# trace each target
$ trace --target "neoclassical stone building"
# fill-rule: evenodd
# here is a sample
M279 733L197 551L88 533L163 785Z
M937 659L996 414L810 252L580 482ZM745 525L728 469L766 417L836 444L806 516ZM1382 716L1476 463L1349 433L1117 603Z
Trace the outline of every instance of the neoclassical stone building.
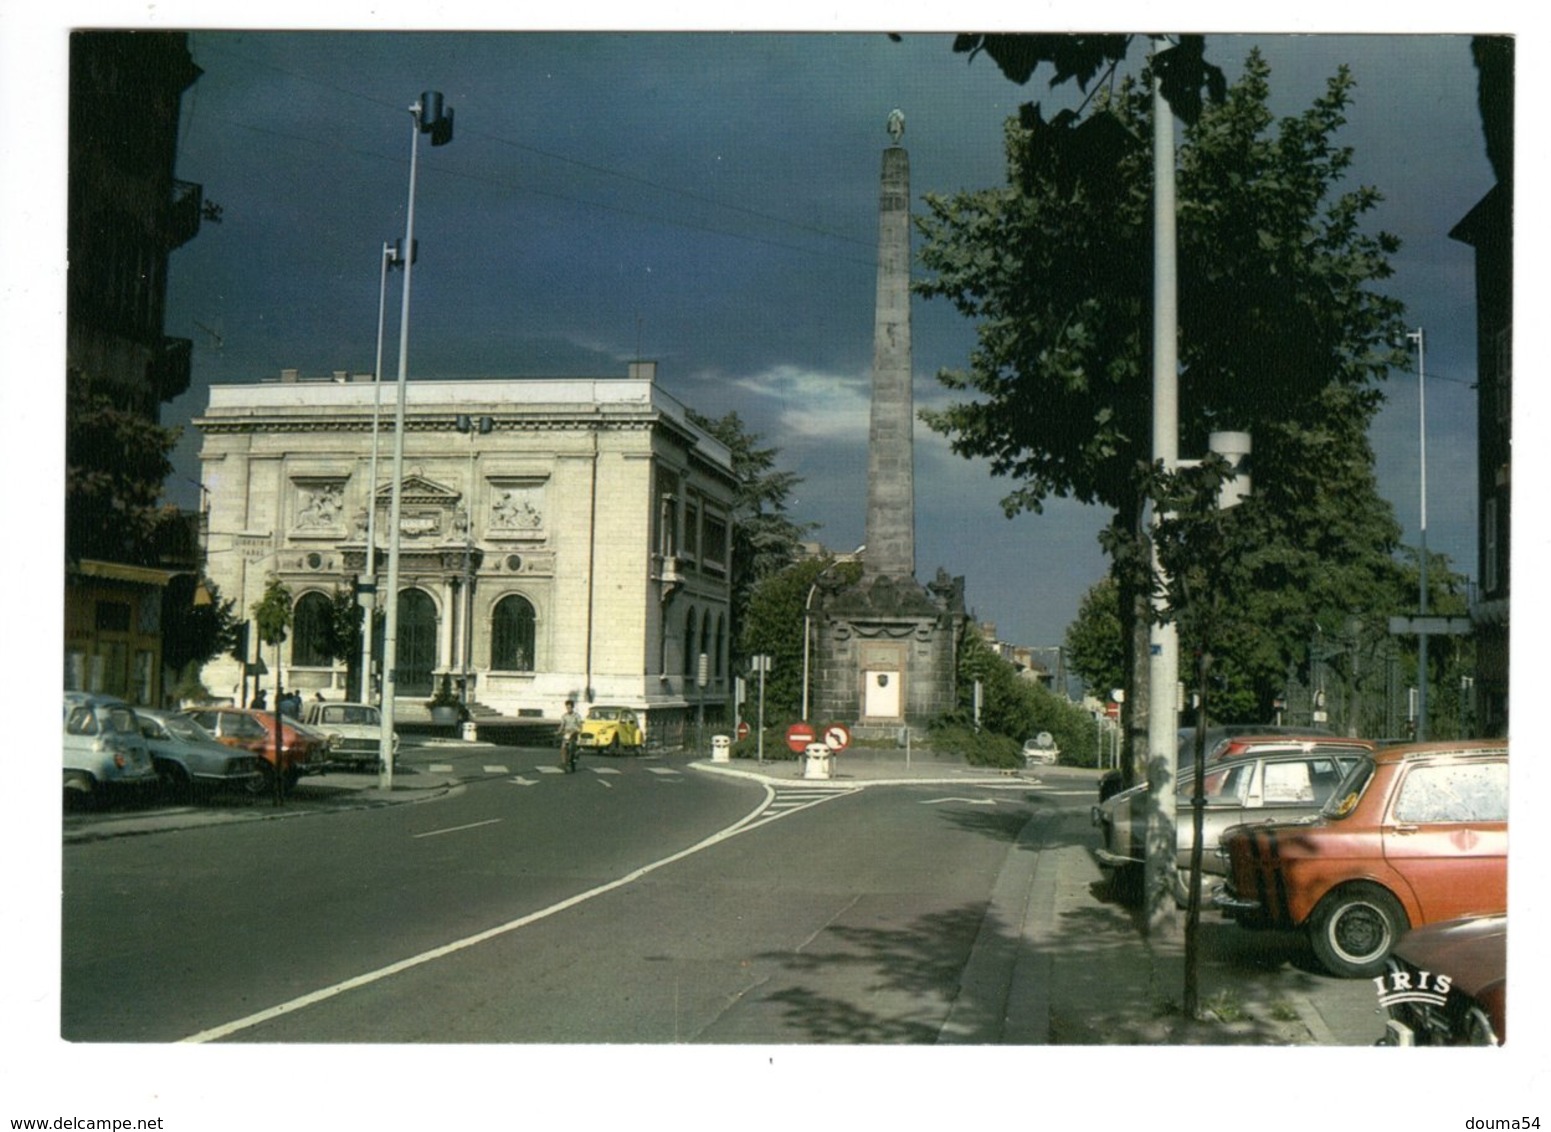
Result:
M734 478L729 450L689 421L685 408L655 385L655 363L634 363L625 379L414 380L408 383L401 511L398 635L398 715L409 719L447 674L478 708L501 716L557 718L565 700L628 705L646 713L654 739L671 743L704 704L709 718L719 718L730 694L729 606ZM386 583L396 385L382 382L375 480L371 474L374 408L379 390L368 374L309 380L288 369L276 380L213 387L200 428L203 484L208 491L207 574L247 617L272 574L284 581L294 601L294 624L277 657L263 656L270 686L278 659L286 687L334 699L347 695L347 663L325 655L320 628L336 595L367 571L368 526L375 529L377 580ZM245 695L242 663L225 656L205 668L205 687L234 699Z

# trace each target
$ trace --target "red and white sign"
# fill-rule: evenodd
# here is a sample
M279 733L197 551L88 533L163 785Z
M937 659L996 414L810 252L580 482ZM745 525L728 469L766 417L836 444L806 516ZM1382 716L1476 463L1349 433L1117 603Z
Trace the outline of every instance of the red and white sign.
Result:
M737 738L740 740L746 739L750 733L750 724L746 721L740 721L737 726L736 731Z
M1120 704L1112 702L1105 705L1104 711L1106 716L1110 719L1118 719L1120 714Z
M825 728L823 742L833 751L839 751L845 749L851 741L851 735L848 729L842 724L835 723L829 725Z
M815 734L812 726L804 722L799 722L791 725L786 732L786 743L792 751L799 754L803 753L808 745L815 742Z

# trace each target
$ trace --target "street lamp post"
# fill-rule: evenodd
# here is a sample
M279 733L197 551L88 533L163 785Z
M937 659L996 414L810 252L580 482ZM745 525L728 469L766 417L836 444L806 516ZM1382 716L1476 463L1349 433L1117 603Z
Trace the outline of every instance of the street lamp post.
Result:
M472 561L475 464L474 442L477 436L487 435L493 431L493 417L483 416L476 419L460 413L455 422L458 431L468 436L470 441L468 474L465 504L465 540L463 566L463 594L462 627L459 644L461 676L461 700L466 711L469 703L469 688L472 660L473 595L472 591L473 571Z
M390 268L402 264L403 258L396 243L384 242L381 250L379 305L376 342L376 359L373 373L374 397L372 424L372 442L368 481L367 520L367 544L365 566L360 593L364 614L361 660L361 700L369 704L372 700L372 642L376 607L376 496L378 471L379 435L387 276Z
M402 489L406 399L409 316L413 262L404 263L399 334L393 475L391 491L389 549L384 643L384 667L381 715L382 727L379 750L379 789L392 790L394 752L392 742L396 706L398 595L400 560ZM415 248L414 230L419 134L430 133L433 147L452 141L453 110L444 106L441 93L428 90L409 109L412 119L412 142L404 246L411 254Z
M1417 345L1419 392L1419 447L1420 501L1419 526L1419 617L1426 618L1428 611L1427 495L1425 373L1425 353L1424 330L1419 328L1406 336ZM1425 741L1428 737L1428 634L1424 628L1418 635L1418 685L1416 741Z

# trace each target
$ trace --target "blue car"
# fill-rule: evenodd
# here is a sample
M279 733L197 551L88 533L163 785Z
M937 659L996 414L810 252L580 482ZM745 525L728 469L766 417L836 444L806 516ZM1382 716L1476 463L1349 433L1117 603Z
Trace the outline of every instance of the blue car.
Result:
M261 759L249 752L223 744L185 713L136 708L142 735L148 743L157 774L167 795L181 801L191 800L196 794L228 789L256 792L263 787Z

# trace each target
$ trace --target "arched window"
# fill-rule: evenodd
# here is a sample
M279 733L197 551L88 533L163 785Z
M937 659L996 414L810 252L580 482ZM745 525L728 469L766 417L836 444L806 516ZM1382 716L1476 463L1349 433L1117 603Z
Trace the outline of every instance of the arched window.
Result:
M718 614L715 644L715 662L712 670L713 676L717 679L723 679L726 675L725 666L726 614Z
M433 688L437 658L437 612L434 600L423 590L412 588L400 591L398 608L396 681L398 694L409 696L430 694Z
M327 667L332 663L331 640L332 601L322 593L314 591L304 594L297 602L293 612L292 639L292 664L299 667Z
M536 617L533 605L521 595L508 595L497 604L492 614L491 670L529 672L534 670L536 627Z
M696 662L696 671L698 675L698 658L702 655L707 657L708 668L710 663L712 619L708 609L702 617L698 652Z
M686 679L693 679L696 673L697 619L696 612L692 606L687 612L685 627L683 667L683 673Z

